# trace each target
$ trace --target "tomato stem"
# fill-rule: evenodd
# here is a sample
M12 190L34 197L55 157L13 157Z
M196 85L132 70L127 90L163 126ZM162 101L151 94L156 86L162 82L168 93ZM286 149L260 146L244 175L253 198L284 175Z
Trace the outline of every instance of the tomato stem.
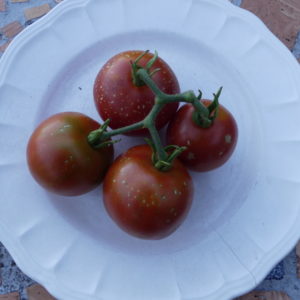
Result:
M175 148L174 149L173 153L172 151L171 153L168 157L168 162L171 163L172 163L174 159L180 155L183 151L185 151L187 147L184 146L180 147L176 145L169 145L165 147L165 151L169 151L167 150Z
M200 90L197 97L193 91L188 91L172 95L163 93L151 77L154 74L160 70L155 68L151 73L150 70L158 56L156 50L153 57L148 62L145 67L141 67L138 63L149 51L147 50L138 57L132 64L132 79L135 85L138 86L147 85L155 95L155 102L150 112L142 121L123 127L109 131L106 130L110 120L106 120L100 128L90 133L88 137L88 140L91 145L96 148L106 145L108 140L113 136L135 130L145 128L147 128L151 136L153 142L151 146L155 155L155 160L154 164L156 168L163 171L167 170L171 167L173 160L186 148L172 145L164 148L155 125L155 121L158 114L167 103L178 102L183 102L192 104L195 109L193 116L193 120L200 126L206 128L211 126L218 112L218 102L222 89L221 87L215 95L214 93L214 101L207 107L201 102L202 94ZM168 151L172 148L174 149L172 153L168 155ZM112 142L108 142L110 145Z
M95 148L99 148L100 147L102 143L104 143L113 136L126 133L127 132L143 128L144 126L144 122L142 121L123 127L109 131L106 131L106 125L107 119L101 127L100 125L100 128L93 131L89 133L88 138L87 138L90 145Z
M158 161L167 161L168 156L164 149L158 132L155 126L149 126L148 129L152 139L154 147L157 157Z
M107 119L100 127L100 128L89 133L88 137L87 138L88 142L92 147L96 149L100 147L101 146L103 141L102 140L102 136L105 131L106 131L110 121L110 119ZM108 143L104 144L107 145L107 144Z
M152 71L151 70L152 67L156 61L158 57L158 54L156 50L155 53L153 57L149 60L144 68L138 64L143 57L149 53L149 50L147 50L137 57L135 61L131 63L132 70L131 71L132 76L133 84L138 87L146 85L144 84L146 83L142 80L140 78L137 73L141 69L145 70L150 78L161 69L157 68Z
M211 124L211 121L209 117L210 113L209 109L204 105L194 93L193 91L189 91L177 94L172 95L162 92L156 84L149 75L145 69L142 68L137 71L137 75L152 91L156 96L156 104L165 104L175 102L181 102L190 103L194 106L202 121L201 122L208 128L207 124Z
M164 97L165 93L162 92L150 76L147 70L143 68L140 68L136 73L136 75L139 79L140 80L149 87L156 96L157 97Z
M217 117L219 105L219 98L221 94L223 87L220 87L217 93L212 95L215 97L211 104L207 107L209 111L209 115L211 116L212 121Z
M175 158L177 158L182 152L186 150L186 147L180 147L176 145L169 145L163 148L161 147L163 149L166 156L164 159L160 159L159 154L157 151L157 146L155 145L153 140L146 138L146 142L149 144L152 149L153 153L152 156L152 160L154 167L161 171L167 171L171 169L172 168L172 164ZM169 152L171 151L169 150L174 149L174 151Z

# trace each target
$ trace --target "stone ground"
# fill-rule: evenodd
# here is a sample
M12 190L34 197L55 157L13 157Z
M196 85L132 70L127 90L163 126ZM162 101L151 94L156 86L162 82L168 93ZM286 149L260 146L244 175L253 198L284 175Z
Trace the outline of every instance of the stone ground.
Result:
M300 62L300 0L230 0L235 4L251 11L261 18L269 28L291 51ZM300 300L300 242L297 247L273 269L263 282L252 292L238 298L235 300ZM0 0L0 56L14 37L25 28L44 15L62 0ZM0 242L0 300L55 300L46 290L22 273L13 260L3 245Z

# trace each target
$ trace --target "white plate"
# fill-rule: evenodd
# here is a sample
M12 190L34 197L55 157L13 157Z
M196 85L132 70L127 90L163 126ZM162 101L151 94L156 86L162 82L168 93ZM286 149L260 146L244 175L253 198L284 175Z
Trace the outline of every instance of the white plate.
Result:
M264 26L256 17L224 0L110 0L74 0L65 1L44 18L32 25L16 38L2 58L0 65L0 181L1 199L0 238L24 272L44 285L56 297L66 300L98 300L103 299L142 300L176 300L181 299L222 300L231 298L253 288L295 244L300 234L300 179L299 164L300 142L299 120L300 106L300 72L296 61L289 52ZM103 207L100 188L82 197L64 198L47 193L34 182L28 171L25 158L26 141L37 124L48 116L61 111L80 111L98 120L92 97L92 83L99 69L108 58L121 51L129 49L157 49L159 53L174 69L183 90L201 88L207 98L222 85L225 89L220 101L234 113L238 123L240 136L236 151L230 161L220 169L202 175L193 174L196 187L196 195L191 212L182 226L171 237L158 241L143 241L124 234L109 218ZM141 140L125 138L117 147L118 153Z

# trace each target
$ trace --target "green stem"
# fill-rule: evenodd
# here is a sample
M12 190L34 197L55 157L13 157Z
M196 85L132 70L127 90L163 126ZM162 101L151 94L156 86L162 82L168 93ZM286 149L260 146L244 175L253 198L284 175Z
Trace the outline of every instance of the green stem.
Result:
M155 131L151 128L153 127L156 130L154 125L156 117L160 111L166 103L180 102L191 103L195 107L196 113L195 117L197 122L200 126L207 127L211 124L209 117L209 111L207 107L201 103L192 90L181 93L171 95L165 93L161 91L145 69L139 69L137 72L138 77L149 87L156 96L155 99L155 103L148 115L142 121L123 127L109 131L106 131L106 128L109 122L105 122L103 126L96 130L90 133L88 140L92 146L102 141L102 142L116 135L123 134L127 132L143 128L148 128L150 133ZM157 151L162 153L162 151L157 149Z
M168 162L171 164L174 160L177 157L184 151L185 151L187 147L183 146L184 147L180 147L176 145L170 145L166 147L165 148L166 151L168 148L174 148L174 151L170 154L168 158Z
M133 84L138 87L141 86L145 85L145 83L141 80L140 79L137 75L137 71L141 68L138 64L141 59L148 53L149 53L149 49L142 53L142 54L138 56L136 60L131 63L131 73Z
M165 94L163 93L156 84L153 80L149 74L146 69L141 68L136 72L136 76L146 84L152 91L156 96L156 97L160 97L167 94Z
M108 131L102 133L101 140L103 141L112 137L113 136L126 133L131 131L140 129L144 128L144 122L142 121L140 121L127 126L123 127ZM99 131L99 129L95 130L98 131Z
M195 107L196 111L200 114L202 118L208 118L209 116L209 111L207 107L201 103L194 93L193 91L187 91L183 93L175 94L172 95L162 92L156 84L149 75L147 71L144 69L139 69L137 72L137 76L149 87L156 96L157 101L155 102L157 103L161 103L165 104L175 102L180 102L191 103Z
M168 157L168 156L164 149L158 132L156 128L157 127L150 125L152 126L147 127L151 136L154 146L158 161L166 161Z
M153 143L154 149L156 153L158 161L164 161L166 160L168 156L164 149L158 132L155 126L155 121L158 114L162 108L165 104L163 103L157 103L159 102L159 98L157 95L155 98L155 104L152 108L150 112L143 122L144 126L144 128L147 128L151 136Z
M145 68L138 65L138 63L142 57L148 53L146 50L135 62L132 63L132 69L133 83L137 86L147 85L154 94L155 96L155 102L149 114L141 121L128 126L108 131L106 129L109 123L108 119L99 129L89 133L88 140L92 147L99 148L99 146L108 144L111 137L116 135L143 128L147 128L152 138L153 143L151 144L154 149L156 164L155 162L155 167L160 170L164 171L169 169L174 158L178 156L181 152L185 150L185 147L172 146L175 150L170 154L163 146L157 130L155 126L155 121L157 116L161 110L167 103L182 102L189 103L193 105L195 109L193 120L200 126L206 128L212 125L211 112L210 110L217 108L218 103L217 101L221 92L221 88L215 96L214 107L206 107L200 100L202 93L197 97L193 91L188 91L172 95L164 93L151 78L152 74L148 72L157 58L157 54L150 60ZM159 70L153 70L156 72Z

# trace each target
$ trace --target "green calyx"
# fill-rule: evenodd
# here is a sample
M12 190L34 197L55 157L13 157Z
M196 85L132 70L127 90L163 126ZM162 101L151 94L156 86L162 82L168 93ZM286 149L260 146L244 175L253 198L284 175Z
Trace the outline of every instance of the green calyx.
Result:
M186 150L186 147L180 147L176 145L169 145L163 148L165 155L164 159L161 159L158 154L155 145L152 140L148 139L145 139L152 149L152 162L154 167L160 171L167 171L171 169L172 167L173 162L182 152Z
M106 131L107 133L107 128L109 124L110 120L108 118L100 127L100 128L89 133L88 137L87 138L88 143L95 149L99 149L105 147L110 146L120 141L120 139L118 140L113 140L113 141L109 139L105 140L104 141L103 137Z
M200 111L198 108L199 103L202 105L201 101L202 97L202 93L199 89L199 94L197 98L198 102L197 104L195 103L193 104L195 109L195 110L192 116L194 122L199 126L203 128L208 128L212 125L218 114L219 106L219 98L221 94L222 90L222 87L220 87L217 93L213 94L214 98L212 102L206 107L207 110L204 116L203 111Z
M146 71L150 78L156 73L160 71L159 67L151 71L151 69L156 61L158 57L158 54L156 50L155 53L153 57L148 61L145 67L140 66L139 63L142 58L149 53L149 50L147 50L144 52L139 56L137 58L134 62L131 63L132 71L132 79L135 86L144 86L145 84L145 82L139 78L138 73L138 72L140 69L144 69Z

